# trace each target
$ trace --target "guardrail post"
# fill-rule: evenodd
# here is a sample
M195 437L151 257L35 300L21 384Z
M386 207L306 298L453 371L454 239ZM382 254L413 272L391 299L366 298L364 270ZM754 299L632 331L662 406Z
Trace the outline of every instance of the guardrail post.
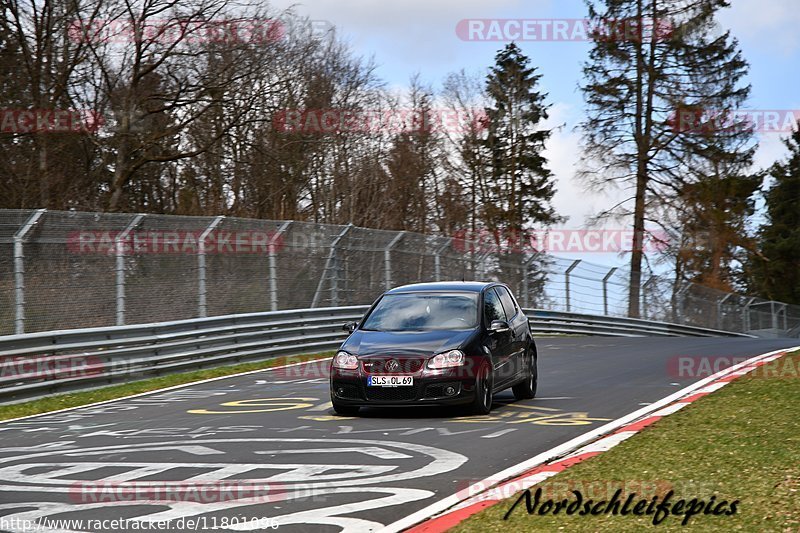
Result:
M32 214L26 222L15 234L13 238L14 281L15 289L15 334L24 334L25 308L24 258L24 239L26 235L46 211L46 209L39 209Z
M435 279L437 282L441 281L441 253L450 245L452 241L452 237L448 238L446 244L437 249L434 255Z
M283 223L275 234L271 237L268 250L269 254L269 274L270 296L270 307L271 311L278 311L278 305L277 272L276 245L278 240L289 227L293 221L288 221Z
M324 282L329 270L336 260L336 249L340 241L343 239L353 226L352 223L348 223L344 228L332 242L330 251L311 304L311 308L316 308L317 304L318 304ZM334 278L334 283L332 283L332 302L333 306L338 306L338 289L334 284L339 280Z
M582 260L576 260L565 270L565 278L566 300L566 307L567 313L571 311L570 281L570 273L580 264Z
M614 267L609 270L609 272L602 278L603 301L604 315L609 316L608 307L608 299L607 284L609 280L619 268Z
M389 244L384 249L384 264L385 286L385 290L388 290L392 288L392 278L391 255L391 251L396 244L404 237L406 232L403 231L397 234Z
M198 250L198 316L204 319L207 315L207 302L206 269L206 240L208 236L218 225L225 217L223 216L217 216L206 228L199 237Z
M116 323L119 327L125 324L125 278L124 249L122 243L128 236L131 231L137 226L146 215L138 214L133 219L123 231L115 238L116 270Z

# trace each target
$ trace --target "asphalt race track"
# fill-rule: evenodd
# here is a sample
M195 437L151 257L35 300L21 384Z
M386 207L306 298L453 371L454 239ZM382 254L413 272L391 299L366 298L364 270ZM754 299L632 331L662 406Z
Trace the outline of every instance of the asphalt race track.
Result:
M105 531L87 521L130 519L106 530L142 531L145 521L153 531L211 530L224 531L374 531L493 474L665 396L709 375L708 364L738 358L796 345L798 340L755 340L736 338L579 338L539 339L539 398L516 403L509 390L495 396L496 407L489 417L467 417L454 410L364 410L358 418L335 417L328 400L327 362L248 374L80 409L0 424L0 530L26 532L25 521L49 519L51 525L35 531ZM83 519L84 523L69 526L51 521ZM171 519L164 530L155 526Z

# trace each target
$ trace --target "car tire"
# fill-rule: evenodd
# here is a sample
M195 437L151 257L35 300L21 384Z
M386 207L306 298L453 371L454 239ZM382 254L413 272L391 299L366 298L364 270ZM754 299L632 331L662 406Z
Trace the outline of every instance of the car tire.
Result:
M538 382L538 371L535 356L530 350L527 359L527 371L525 380L513 386L512 389L514 395L517 400L530 399L535 398Z
M343 405L336 402L332 400L333 411L334 409L335 413L341 416L354 416L358 414L360 408L359 406Z
M470 407L470 413L474 415L486 415L490 413L492 407L493 385L493 379L490 364L484 361L479 368L476 374L475 385L475 396Z

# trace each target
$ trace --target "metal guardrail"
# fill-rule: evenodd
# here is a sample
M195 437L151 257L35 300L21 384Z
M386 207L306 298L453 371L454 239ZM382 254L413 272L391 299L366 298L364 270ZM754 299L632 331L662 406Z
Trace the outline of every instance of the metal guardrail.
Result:
M0 398L11 401L185 370L191 370L250 360L336 349L346 336L342 323L360 319L369 306L349 306L233 315L140 325L56 331L0 337ZM618 336L744 336L748 335L645 320L526 309L534 334L564 334Z
M747 334L685 325L631 318L533 309L522 309L528 317L534 334L571 334L601 336L626 336L630 337L653 336L685 336L708 337L739 337L754 338L755 336Z

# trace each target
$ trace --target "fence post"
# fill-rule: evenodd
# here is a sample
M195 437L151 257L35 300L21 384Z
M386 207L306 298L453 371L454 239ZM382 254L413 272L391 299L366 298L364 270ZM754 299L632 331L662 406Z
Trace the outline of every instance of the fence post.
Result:
M784 314L784 327L785 325L785 314L786 304L781 303L779 302L773 301L770 303L770 307L772 322L772 328L777 331L780 330L779 325L779 321L780 315L783 310ZM783 329L787 329L785 326Z
M612 267L609 271L602 279L603 301L604 315L609 317L608 306L608 299L607 284L609 280L614 274L617 270L617 267Z
M23 248L25 236L47 210L45 209L39 209L32 214L21 228L15 234L13 238L14 281L15 285L15 334L24 334L25 308L24 258Z
M487 258L492 255L493 250L491 248L483 252L479 253L477 261L474 262L475 267L474 271L476 275L475 276L475 281L483 281L487 274L486 262ZM480 268L478 271L478 266ZM498 259L499 261L499 254Z
M404 237L406 232L404 231L397 234L392 240L384 249L384 264L385 286L385 290L389 291L392 287L392 278L391 255L391 251L396 244Z
M346 235L353 226L352 223L348 223L344 228L331 243L331 249L328 255L326 263L312 301L311 306L313 308L317 307L325 279L331 266L336 260L336 248L338 244ZM335 277L332 286L332 302L333 306L338 306L338 292L334 282L338 281Z
M452 241L452 237L450 237L445 244L438 248L434 255L435 275L435 281L441 281L441 253L450 245Z
M270 307L271 311L278 311L278 305L277 272L276 245L278 240L289 227L293 221L288 221L283 223L275 234L270 239L268 251L269 255L269 274L270 296Z
M115 238L116 270L116 325L121 326L125 324L125 276L124 249L122 243L128 236L131 231L137 226L146 215L138 214L132 220L124 230Z
M728 293L717 302L717 329L722 330L723 325L722 314L722 307L724 304L732 295L731 293Z
M789 329L788 326L788 305L785 303L781 303L779 313L783 312L783 328L781 328L785 331Z
M565 277L566 299L566 307L567 313L571 311L570 283L570 273L580 264L582 260L576 260L565 270Z
M527 309L531 307L530 300L529 273L529 265L542 254L537 250L532 256L523 262L523 288L524 296L523 294L524 305Z
M206 238L218 225L225 217L223 216L217 216L206 228L199 237L198 250L198 316L204 319L207 315L207 298L206 275Z
M686 318L683 312L686 306L687 297L686 295L694 284L690 283L683 284L677 292L675 296L676 305L673 306L673 311L674 321L677 323L682 324L686 322Z
M742 312L743 314L744 332L748 332L752 329L751 326L750 307L757 298L751 297L744 306Z
M646 282L641 286L643 318L647 320L651 316L648 310L647 290L650 284L652 284L655 280L654 276L650 276Z

